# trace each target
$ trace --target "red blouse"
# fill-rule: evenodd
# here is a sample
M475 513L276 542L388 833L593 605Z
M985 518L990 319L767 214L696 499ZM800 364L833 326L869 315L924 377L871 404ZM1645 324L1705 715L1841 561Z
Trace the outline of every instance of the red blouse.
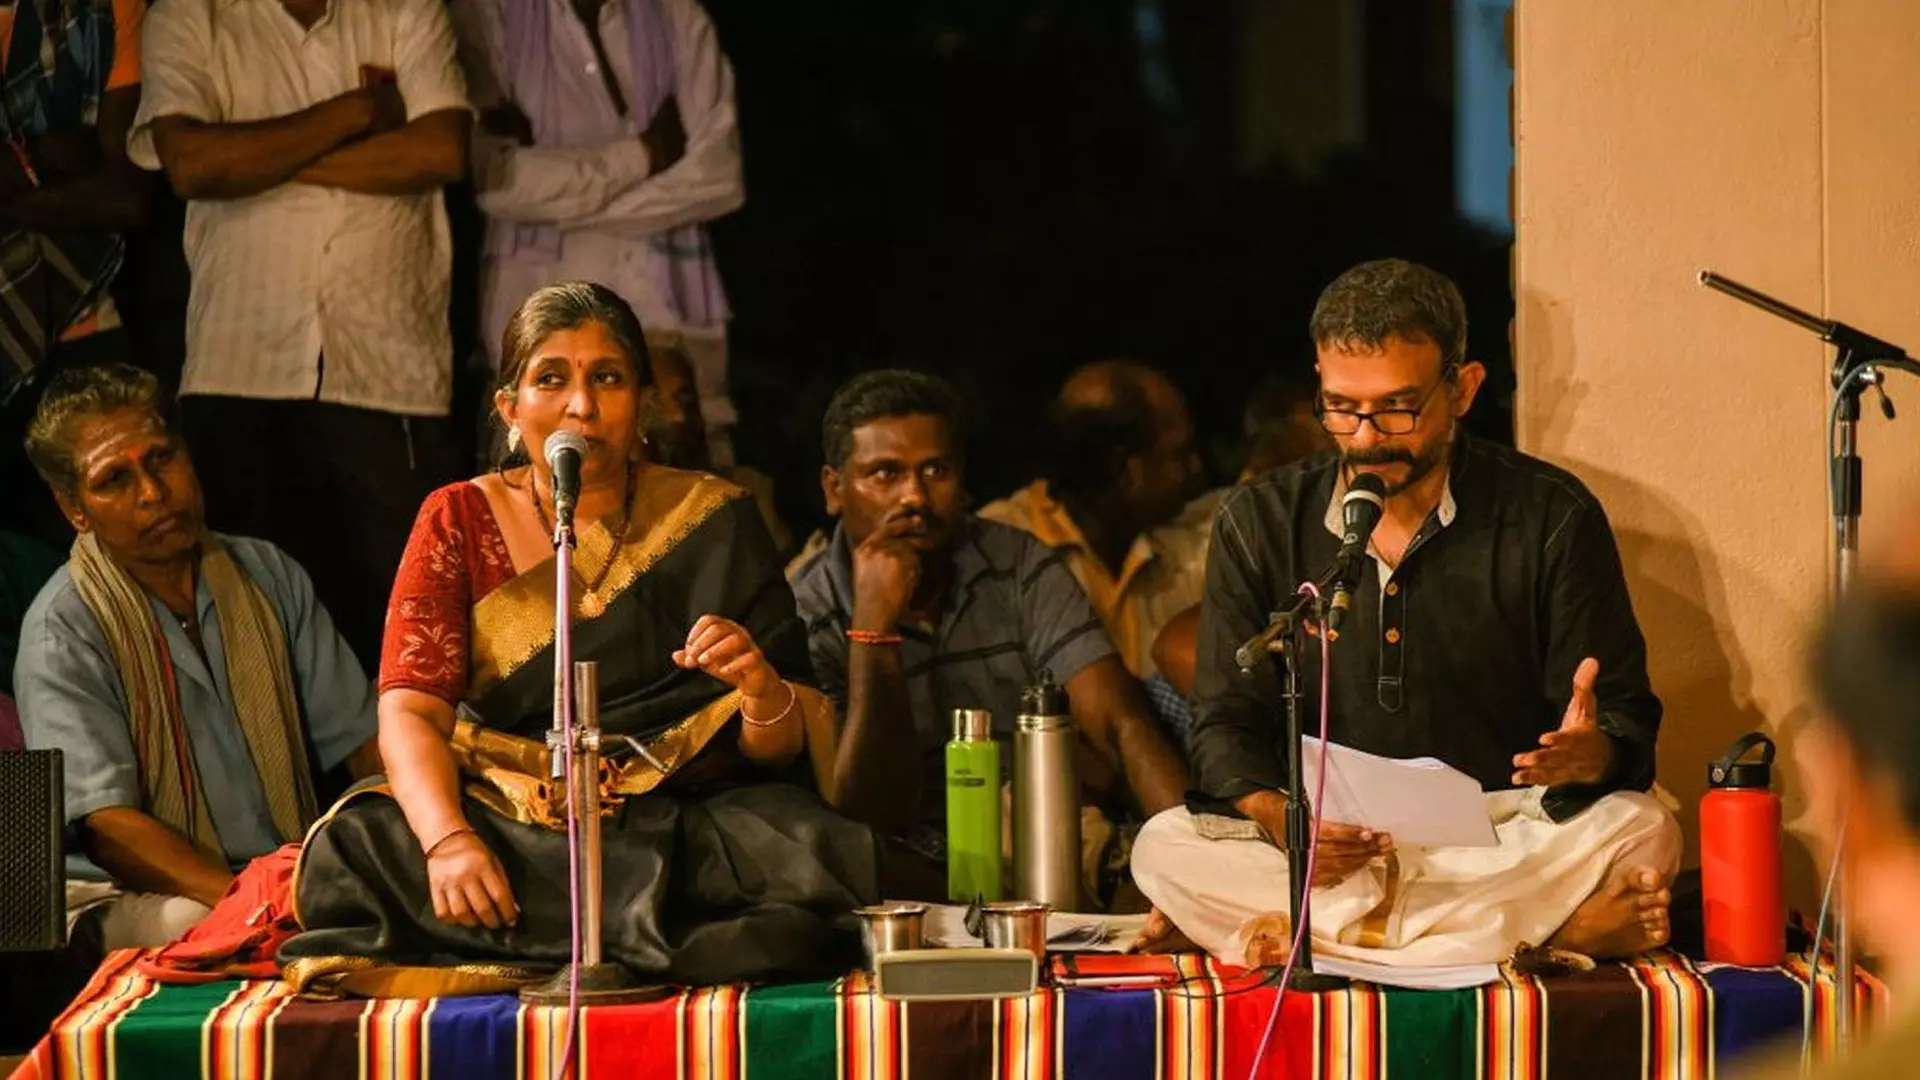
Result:
M430 493L419 512L394 584L386 619L378 690L411 689L457 704L465 698L468 686L472 608L480 599L517 576L497 519L481 489L463 480Z

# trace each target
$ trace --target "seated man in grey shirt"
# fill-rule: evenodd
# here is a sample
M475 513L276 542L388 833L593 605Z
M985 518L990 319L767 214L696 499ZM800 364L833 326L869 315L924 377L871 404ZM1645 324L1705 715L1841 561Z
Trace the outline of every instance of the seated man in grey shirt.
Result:
M1066 689L1082 737L1081 780L1091 802L1106 803L1126 791L1147 816L1181 802L1188 778L1181 759L1158 732L1139 684L1127 671L1086 596L1057 554L1021 530L965 515L958 400L953 390L938 379L909 371L880 371L859 376L838 390L825 415L823 485L828 511L840 520L826 548L794 575L794 589L820 685L840 706L843 724L835 789L841 811L932 856L942 851L944 813L942 754L954 708L989 709L1000 737L1010 735L1023 688L1045 671Z
M28 453L78 535L70 560L42 589L24 619L14 674L22 725L28 748L63 750L65 811L70 837L68 917L100 908L102 942L107 949L163 945L199 922L245 862L301 838L318 811L310 757L324 770L347 760L356 776L378 772L374 701L368 682L296 562L267 542L207 533L197 474L167 418L154 376L120 364L67 371L53 379L28 431Z

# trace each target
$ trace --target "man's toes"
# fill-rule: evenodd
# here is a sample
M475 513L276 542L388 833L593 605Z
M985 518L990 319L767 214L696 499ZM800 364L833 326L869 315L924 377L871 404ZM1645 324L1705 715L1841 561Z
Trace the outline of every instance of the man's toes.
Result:
M1659 874L1651 868L1642 868L1629 875L1628 879L1636 890L1650 893L1657 892L1660 888Z

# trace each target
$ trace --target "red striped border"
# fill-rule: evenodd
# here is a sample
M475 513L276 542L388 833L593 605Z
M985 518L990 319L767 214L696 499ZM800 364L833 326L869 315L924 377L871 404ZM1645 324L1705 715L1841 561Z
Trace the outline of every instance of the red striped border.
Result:
M993 1076L999 1080L1056 1080L1064 1074L1064 1063L1060 1058L1063 1042L1059 1035L1065 1005L1056 991L1043 989L1027 996L1003 999L994 1003L994 1027L996 1058Z
M1712 1075L1714 1058L1714 998L1708 985L1685 959L1668 951L1631 960L1625 966L1642 993L1643 1071L1648 1080L1694 1080Z
M255 981L241 984L220 1004L211 1010L201 1024L201 1055L204 1074L212 1080L267 1080L270 1068L267 1022L292 994L280 981Z
M1547 1005L1545 988L1534 978L1514 974L1502 967L1500 982L1482 988L1479 993L1481 1080L1544 1080L1546 1073L1545 1029Z
M421 1080L428 1075L430 1066L429 1025L435 999L393 999L373 1001L360 1018L360 1035L362 1051L362 1080Z
M111 952L73 1003L57 1018L31 1060L43 1077L54 1080L65 1077L97 1077L110 1075L111 1033L116 1022L157 991L158 985L134 971L142 952L132 949Z
M681 1076L689 1080L741 1080L744 1074L745 1002L746 992L737 985L698 989L682 996L679 1008L684 1041L680 1060Z
M1378 988L1366 985L1354 985L1346 989L1312 996L1316 1037L1316 1075L1323 1080L1379 1080L1385 1068L1385 998Z
M906 1048L905 1041L904 1007L901 1003L882 999L870 975L858 972L845 978L838 988L837 1005L842 1066L839 1080L901 1080L905 1075Z
M1199 954L1182 954L1174 959L1181 984L1175 988L1155 989L1158 1016L1156 1038L1158 1076L1168 1080L1208 1080L1220 1074L1222 1010L1218 999L1222 981L1210 960Z

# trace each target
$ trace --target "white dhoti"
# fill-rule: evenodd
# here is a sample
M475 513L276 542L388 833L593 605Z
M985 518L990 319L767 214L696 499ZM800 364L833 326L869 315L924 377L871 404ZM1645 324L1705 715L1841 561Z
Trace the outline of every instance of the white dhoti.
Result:
M1541 788L1493 793L1485 796L1499 844L1486 848L1398 848L1335 886L1312 889L1310 912L1314 953L1395 966L1429 966L1502 962L1523 942L1543 945L1580 905L1616 874L1648 867L1669 880L1678 867L1682 838L1674 816L1653 797L1637 792L1611 793L1571 820L1555 824L1540 809ZM1245 964L1250 922L1288 913L1288 863L1284 851L1263 839L1214 839L1202 834L1221 819L1201 823L1183 806L1156 815L1140 832L1131 856L1134 880L1156 907L1196 944L1226 963Z
M211 909L199 902L182 896L124 891L112 883L69 879L66 888L67 919L69 931L82 915L97 910L101 928L102 946L105 950L162 947L177 940L206 917Z

